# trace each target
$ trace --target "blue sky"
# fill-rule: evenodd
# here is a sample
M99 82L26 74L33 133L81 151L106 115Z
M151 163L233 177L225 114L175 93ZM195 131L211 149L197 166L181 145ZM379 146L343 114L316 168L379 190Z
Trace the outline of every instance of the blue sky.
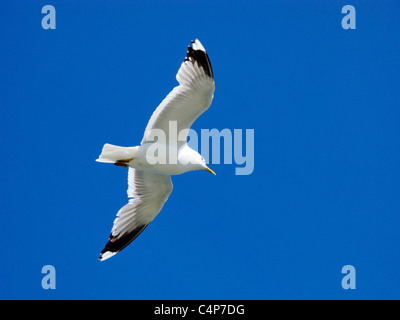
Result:
M0 139L2 148L0 179L0 250L0 299L400 299L400 287L399 108L400 40L399 1L393 1L169 1L0 1ZM212 107L194 124L193 129L255 129L255 170L250 176L235 176L235 164L209 165L218 175L196 172L173 177L174 190L161 213L129 247L103 263L96 259L106 242L116 213L126 202L127 170L94 162L105 142L126 146L139 144L147 121L155 108L176 84L175 75L186 52L186 46L195 38L199 38L207 49L214 70L216 89ZM341 29L342 7L351 3L356 9L356 30ZM46 3L56 7L56 30L43 30L41 9ZM44 290L41 286L43 265L53 265L56 270L56 290ZM343 265L353 265L356 270L356 290L344 290L341 286Z

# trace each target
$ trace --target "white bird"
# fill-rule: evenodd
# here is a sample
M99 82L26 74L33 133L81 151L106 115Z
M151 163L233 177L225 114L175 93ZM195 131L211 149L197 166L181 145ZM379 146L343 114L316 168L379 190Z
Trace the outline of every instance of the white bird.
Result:
M179 85L173 89L155 110L148 123L140 146L130 147L120 147L105 143L97 162L113 163L118 166L129 167L128 176L128 192L129 202L120 209L114 222L109 239L101 253L99 260L103 261L111 257L123 249L135 239L159 213L170 194L173 188L170 176L196 170L205 170L216 175L206 164L202 156L187 145L187 133L193 123L211 104L215 88L212 67L206 51L197 38L188 49L186 57L180 67L176 76ZM154 138L155 133L163 133L165 136L157 135L158 139ZM183 131L183 138L176 135Z

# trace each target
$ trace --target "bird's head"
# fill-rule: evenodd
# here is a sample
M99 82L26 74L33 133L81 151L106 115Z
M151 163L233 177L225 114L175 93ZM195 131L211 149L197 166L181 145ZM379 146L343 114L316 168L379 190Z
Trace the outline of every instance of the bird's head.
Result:
M200 165L202 171L203 170L207 171L215 175L217 174L207 166L204 158L199 154L197 155L199 156L197 160L199 165Z
M196 151L187 146L181 150L178 157L180 159L181 163L185 163L188 167L188 171L204 170L216 175L215 172L208 167L204 158Z

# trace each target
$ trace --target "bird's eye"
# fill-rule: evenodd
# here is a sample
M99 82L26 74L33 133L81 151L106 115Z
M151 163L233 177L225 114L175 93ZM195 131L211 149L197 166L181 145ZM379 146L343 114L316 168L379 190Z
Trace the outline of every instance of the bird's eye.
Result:
M204 159L205 158L201 157L201 160L204 161Z

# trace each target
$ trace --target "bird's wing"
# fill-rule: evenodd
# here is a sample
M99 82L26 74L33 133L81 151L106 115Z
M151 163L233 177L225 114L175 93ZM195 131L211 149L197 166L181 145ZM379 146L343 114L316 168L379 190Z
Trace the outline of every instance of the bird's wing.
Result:
M145 130L144 136L141 143L154 142L155 138L151 134L151 129L161 129L165 133L166 141L168 144L170 133L170 121L176 121L178 134L184 129L189 129L193 123L202 113L208 109L212 101L215 87L214 82L212 67L206 51L197 38L188 48L187 55L178 72L176 78L180 85L173 89L156 109L151 117ZM183 142L186 143L187 133Z
M100 260L105 260L111 257L123 249L133 241L146 227L156 216L161 210L164 204L168 198L173 188L170 176L129 168L128 179L128 196L130 199L128 203L120 209L114 222L110 236L108 241L101 253Z

